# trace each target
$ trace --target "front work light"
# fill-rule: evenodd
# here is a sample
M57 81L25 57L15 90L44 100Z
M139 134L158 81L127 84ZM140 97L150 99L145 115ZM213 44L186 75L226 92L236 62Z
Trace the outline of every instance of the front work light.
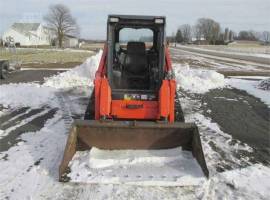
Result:
M119 22L119 18L113 17L111 17L110 20L110 22L116 23Z
M157 18L156 20L155 18L155 23L158 24L163 24L164 22L164 20L162 19Z

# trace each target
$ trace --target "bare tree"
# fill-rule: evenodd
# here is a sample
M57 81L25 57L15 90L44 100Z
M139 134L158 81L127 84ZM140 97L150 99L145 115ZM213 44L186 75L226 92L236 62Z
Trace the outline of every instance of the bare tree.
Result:
M54 31L57 37L58 43L60 48L62 48L64 38L68 35L74 35L72 36L79 34L79 29L75 19L73 18L69 9L69 8L62 4L55 4L57 5L52 5L49 7L49 11L47 15L43 17L45 21L46 21L49 28Z
M203 36L209 43L215 44L216 42L219 38L221 30L220 24L217 22L211 19L207 18L202 18L198 19L196 26L199 31Z
M183 41L187 43L188 42L191 40L191 26L188 24L184 24L180 26L181 34L182 32Z
M262 34L262 38L264 42L269 44L270 42L270 31L264 31Z
M192 31L194 36L196 39L197 40L201 40L201 39L203 35L201 32L200 28L196 25L192 27Z

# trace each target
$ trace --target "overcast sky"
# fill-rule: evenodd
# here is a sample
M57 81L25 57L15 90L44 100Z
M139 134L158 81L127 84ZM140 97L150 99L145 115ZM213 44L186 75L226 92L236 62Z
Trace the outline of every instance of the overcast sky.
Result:
M13 22L38 22L42 21L43 15L47 13L49 4L61 3L65 4L70 8L80 27L81 31L81 37L89 39L104 39L106 32L106 22L108 14L132 14L155 15L165 15L167 18L167 34L170 34L176 30L176 27L184 23L195 24L197 19L203 17L207 17L212 18L220 23L223 28L228 27L235 31L251 29L257 31L270 30L270 0L0 0L0 36Z

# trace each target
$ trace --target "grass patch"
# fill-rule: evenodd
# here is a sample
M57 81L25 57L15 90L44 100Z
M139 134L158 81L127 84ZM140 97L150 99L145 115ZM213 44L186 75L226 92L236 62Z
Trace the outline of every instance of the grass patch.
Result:
M21 49L17 48L16 50L12 51L8 49L4 48L0 48L0 59L7 59L11 61L9 62L13 62L20 63L20 65L25 66L29 65L33 66L33 64L42 65L47 64L51 64L56 63L54 64L76 63L80 63L84 62L87 58L94 54L94 52L88 51L65 50L49 49Z

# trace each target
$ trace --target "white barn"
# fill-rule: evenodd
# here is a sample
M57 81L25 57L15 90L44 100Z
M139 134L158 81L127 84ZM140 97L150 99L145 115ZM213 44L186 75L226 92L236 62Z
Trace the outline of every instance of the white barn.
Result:
M40 23L14 23L8 30L3 33L2 39L4 44L9 42L11 40L10 39L15 43L19 44L21 46L32 46L49 45L51 44L51 40L52 36L51 31Z
M77 38L74 36L70 35L66 35L63 41L63 47L68 48L72 48L77 47L79 46L79 42L78 38Z

